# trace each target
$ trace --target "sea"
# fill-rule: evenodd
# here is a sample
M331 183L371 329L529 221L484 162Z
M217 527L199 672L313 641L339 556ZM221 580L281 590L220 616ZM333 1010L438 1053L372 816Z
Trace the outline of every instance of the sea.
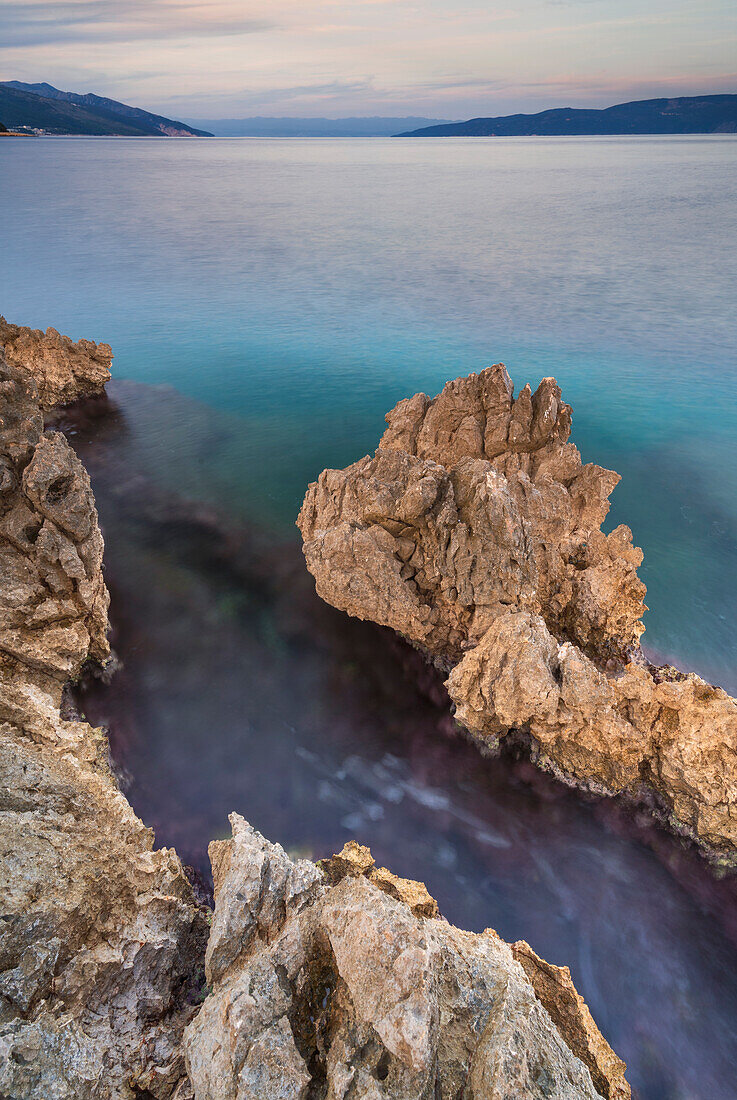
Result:
M433 396L450 379L503 360L517 388L553 374L573 409L573 439L584 457L621 473L606 527L627 523L645 554L640 574L648 587L645 644L647 653L737 692L737 137L380 139L10 139L0 145L0 311L11 321L108 342L115 354L108 402L60 422L90 470L103 528L117 670L109 685L91 683L81 700L89 719L109 726L114 762L133 806L164 844L174 845L207 890L207 843L228 834L227 812L236 811L292 852L321 858L355 837L397 873L424 880L449 920L526 941L550 961L567 965L608 1040L629 1064L628 1076L640 1100L732 1099L737 1065L737 888L643 816L611 800L582 799L512 755L485 761L454 726L440 678L389 632L349 619L319 602L303 563L294 522L307 484L325 467L342 467L376 448L387 409L419 389Z

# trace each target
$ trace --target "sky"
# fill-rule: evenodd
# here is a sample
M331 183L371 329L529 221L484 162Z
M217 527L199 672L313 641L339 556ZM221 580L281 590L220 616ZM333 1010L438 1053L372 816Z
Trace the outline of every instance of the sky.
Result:
M455 4L433 0L71 0L0 0L0 79L46 81L65 90L103 94L174 117L229 118L257 115L283 116L418 115L451 119L539 110L554 106L605 106L622 101L660 96L737 92L737 4L732 0L512 0L460 0Z

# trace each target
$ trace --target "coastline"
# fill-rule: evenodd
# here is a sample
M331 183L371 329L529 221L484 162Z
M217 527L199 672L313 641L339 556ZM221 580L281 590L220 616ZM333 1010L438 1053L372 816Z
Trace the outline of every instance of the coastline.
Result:
M64 701L65 683L79 676L87 661L109 662L107 594L102 577L102 541L88 476L62 435L44 430L42 409L104 388L112 353L106 346L10 327L2 369L4 504L2 549L7 571L30 578L16 590L2 589L7 614L3 642L3 778L10 814L2 824L13 858L3 866L12 918L4 933L5 956L12 963L0 976L7 1007L0 1025L0 1086L7 1095L113 1098L149 1095L180 1100L191 1094L184 1061L197 1089L229 1100L233 1072L252 1082L244 1096L263 1097L264 1074L277 1086L303 1090L311 1079L345 1075L344 1058L369 1073L376 1057L393 1096L424 1095L430 1075L444 1088L471 1072L485 1096L490 1064L502 1053L500 1087L538 1096L533 1071L505 1058L510 1038L547 1066L549 1096L629 1098L623 1067L601 1036L564 970L547 966L525 944L511 949L493 933L465 934L442 922L425 888L376 869L365 849L349 848L322 867L292 862L235 816L233 841L210 849L216 868L216 905L205 963L212 994L203 986L202 959L208 924L173 850L155 849L153 834L139 822L111 776L105 732L81 722ZM228 1047L216 1010L267 964L234 897L254 888L253 920L287 949L295 922L316 938L306 960L298 953L285 967L291 990L285 1004L282 977L253 1017L246 1061L241 1042ZM346 995L336 1004L323 1002L321 1029L329 1035L338 1023L348 1030L328 1063L315 1030L298 1023L314 1006L313 973L327 966L322 928L327 932ZM464 1069L434 1022L441 1010L437 982L453 958L452 967L474 966L470 987L442 1001L456 1028L477 1038L481 1011L486 1036ZM419 973L421 1000L405 1005L405 939L414 951L430 937ZM384 930L370 973L363 972L363 922L368 911ZM502 1017L491 1014L491 984L503 982L507 993ZM378 1026L386 1054L368 1051L364 1035ZM384 1023L376 1024L376 1007L386 997ZM39 843L28 844L29 823Z

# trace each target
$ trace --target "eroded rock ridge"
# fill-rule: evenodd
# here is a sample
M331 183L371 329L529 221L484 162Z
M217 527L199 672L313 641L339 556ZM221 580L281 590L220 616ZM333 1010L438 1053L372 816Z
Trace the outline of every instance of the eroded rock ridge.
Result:
M88 658L102 664L108 659L108 597L102 574L103 544L88 475L61 433L45 432L33 357L26 369L5 359L0 346L0 841L0 1095L15 1100L128 1100L145 1095L164 1100L186 1085L180 1034L193 1013L208 926L174 851L154 848L153 833L139 822L109 771L106 733L62 712L64 684L78 675ZM55 393L46 362L39 371L46 394ZM66 401L75 396L74 374L59 389ZM88 393L89 374L82 363L81 393Z
M293 863L280 846L269 843L239 816L233 814L233 840L215 842L210 849L215 877L215 909L206 965L212 992L185 1034L186 1060L196 1096L202 1100L307 1100L316 1096L331 1100L431 1100L464 1096L468 1100L508 1100L512 1097L558 1100L593 1100L598 1095L618 1100L630 1097L623 1064L603 1040L565 971L544 964L525 943L510 947L490 929L480 935L462 931L443 921L425 887L375 867L370 851L351 842L340 854L318 865L303 859Z
M352 615L389 626L425 650L448 671L447 685L459 722L493 751L512 731L527 736L534 759L567 780L596 791L648 797L676 830L693 837L714 858L734 864L737 847L737 702L695 675L649 666L640 649L645 588L636 573L643 556L625 525L605 535L601 529L618 474L582 460L570 440L571 412L553 378L544 379L534 394L526 385L515 398L507 370L500 364L447 384L434 401L422 393L399 403L387 416L387 428L376 452L343 470L325 470L308 490L298 519L306 560L321 598Z

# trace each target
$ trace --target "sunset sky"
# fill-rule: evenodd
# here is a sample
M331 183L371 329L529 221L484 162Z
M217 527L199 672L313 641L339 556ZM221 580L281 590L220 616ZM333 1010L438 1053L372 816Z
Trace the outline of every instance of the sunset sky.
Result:
M455 118L535 110L561 105L604 106L618 101L664 95L737 92L737 6L733 0L525 0L499 3L463 0L455 6L440 0L214 0L208 3L179 0L0 0L0 73L3 79L46 81L67 90L94 91L171 115L208 118L253 115L421 115Z

